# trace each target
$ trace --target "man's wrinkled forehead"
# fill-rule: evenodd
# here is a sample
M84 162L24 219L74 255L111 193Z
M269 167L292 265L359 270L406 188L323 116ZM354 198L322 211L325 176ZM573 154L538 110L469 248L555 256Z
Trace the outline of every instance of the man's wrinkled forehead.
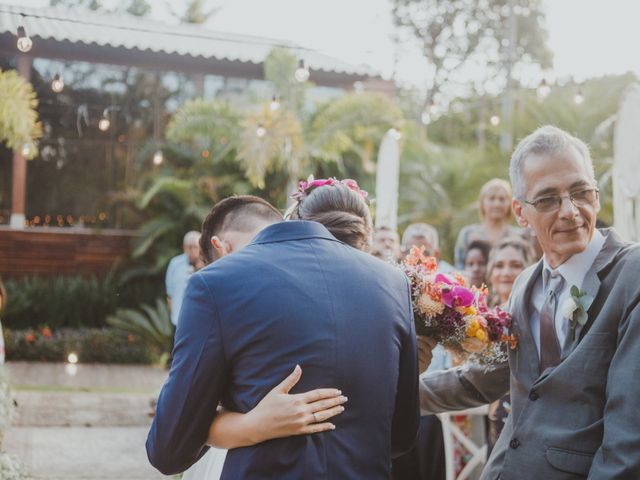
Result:
M532 154L528 157L523 169L523 175L528 195L539 196L558 193L583 187L592 186L594 181L587 166L586 161L574 147L570 147L560 152L552 154Z

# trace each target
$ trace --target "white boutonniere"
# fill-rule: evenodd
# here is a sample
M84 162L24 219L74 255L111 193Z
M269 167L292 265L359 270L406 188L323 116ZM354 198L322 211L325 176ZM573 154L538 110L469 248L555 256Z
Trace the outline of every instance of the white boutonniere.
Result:
M562 306L562 313L564 317L569 320L570 326L571 341L575 340L575 333L578 324L584 326L588 318L587 312L592 303L594 298L585 292L579 290L577 286L573 285L570 290L570 297L566 299Z

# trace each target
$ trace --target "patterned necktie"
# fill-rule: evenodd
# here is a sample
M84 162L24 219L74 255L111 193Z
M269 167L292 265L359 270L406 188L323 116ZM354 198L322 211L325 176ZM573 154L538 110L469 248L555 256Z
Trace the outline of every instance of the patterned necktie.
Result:
M544 372L545 368L554 367L560 363L561 355L561 349L556 331L555 322L555 317L558 295L562 288L564 281L563 277L558 273L552 274L545 270L545 275L547 276L545 300L540 312L540 373Z

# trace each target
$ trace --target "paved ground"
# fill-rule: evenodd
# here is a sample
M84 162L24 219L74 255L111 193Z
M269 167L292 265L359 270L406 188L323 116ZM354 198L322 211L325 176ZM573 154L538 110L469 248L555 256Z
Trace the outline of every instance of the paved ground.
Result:
M154 470L147 462L144 444L151 419L148 415L150 400L155 397L166 377L166 371L150 367L130 366L78 365L77 371L69 371L63 364L29 363L9 363L7 369L18 405L17 414L12 427L5 435L4 450L19 456L29 472L38 480L136 480L166 478Z

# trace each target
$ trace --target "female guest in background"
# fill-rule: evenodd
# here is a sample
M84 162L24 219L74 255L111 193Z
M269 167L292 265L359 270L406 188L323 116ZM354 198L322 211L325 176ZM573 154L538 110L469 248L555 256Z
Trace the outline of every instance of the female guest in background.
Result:
M488 242L481 240L475 240L470 242L464 256L464 272L469 282L473 286L479 287L486 282L487 265L489 260L489 255L491 248Z
M530 244L519 236L504 238L491 250L487 272L487 277L489 286L491 306L506 307L516 277L528 266L533 262L533 254ZM489 427L487 432L489 449L492 449L500 434L510 410L510 396L508 393L489 407Z
M519 229L509 224L511 217L511 208L512 194L510 184L505 180L494 178L483 185L479 198L479 212L482 223L468 225L462 228L457 239L454 252L455 267L459 270L464 269L464 254L473 240L485 240L492 246L496 245L501 238L519 233Z

